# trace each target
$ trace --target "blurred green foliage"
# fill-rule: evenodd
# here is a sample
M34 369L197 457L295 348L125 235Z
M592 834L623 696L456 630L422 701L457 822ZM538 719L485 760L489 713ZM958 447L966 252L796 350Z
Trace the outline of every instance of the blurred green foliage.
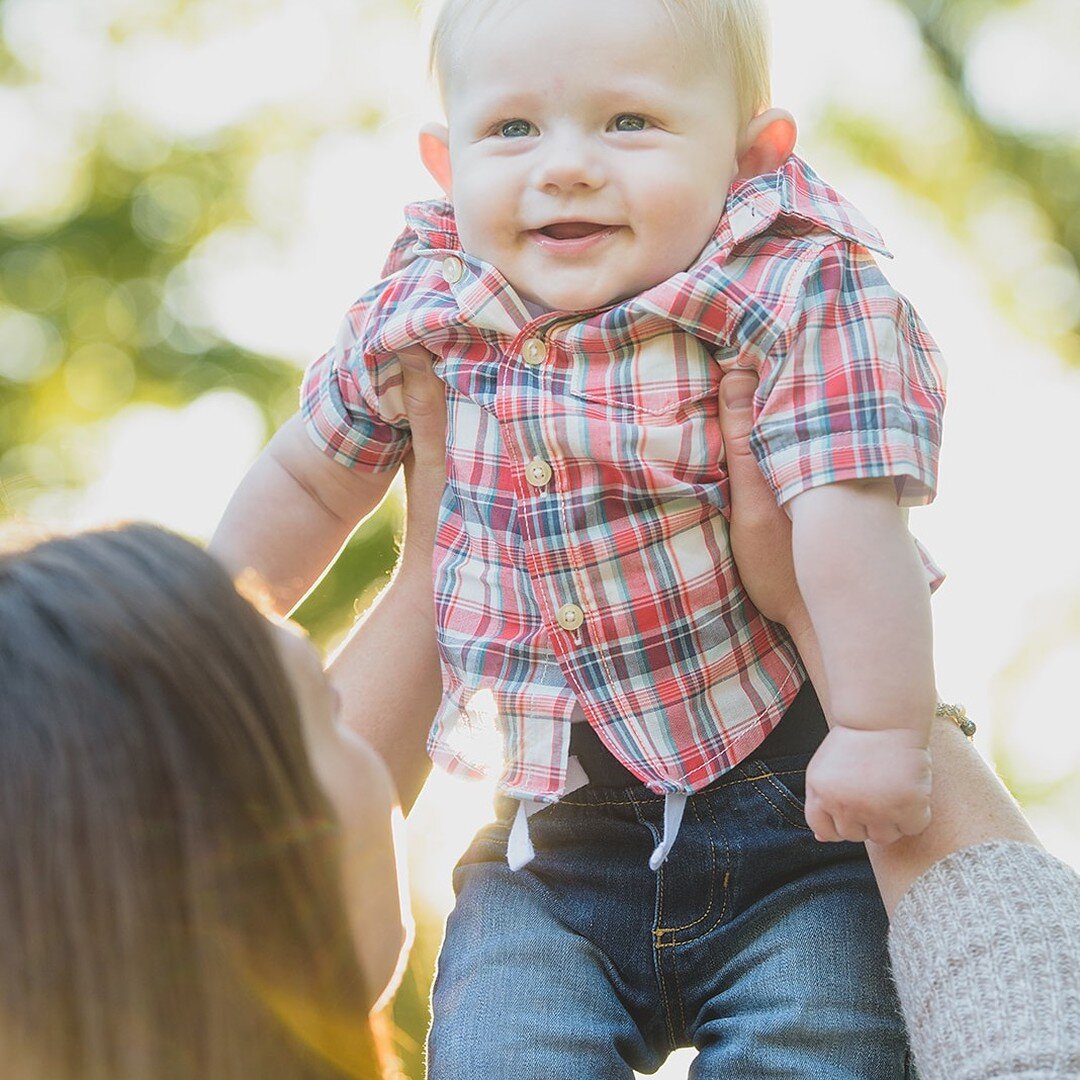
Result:
M1024 0L895 0L910 16L921 38L927 64L939 77L943 112L930 123L948 126L948 139L923 137L929 132L899 132L848 106L829 115L822 134L839 141L860 162L941 211L943 219L961 238L974 239L988 210L1020 206L1038 221L1045 239L1036 255L1045 284L1045 303L1033 302L1031 286L1015 276L1016 259L985 268L1001 299L1028 334L1044 338L1069 364L1080 365L1080 304L1076 304L1076 284L1080 269L1080 131L1050 135L1034 129L1016 131L990 115L970 90L966 65L972 43L989 22L1004 15L1033 20L1047 13L1047 5ZM1018 74L1003 70L1002 78L1019 78ZM1062 12L1070 6L1061 0Z
M41 494L80 490L94 477L79 432L105 422L133 403L151 402L178 407L223 387L243 394L259 407L269 432L294 409L299 370L281 357L256 354L226 339L192 300L186 269L197 246L220 229L255 223L244 196L253 169L269 150L310 146L321 133L308 117L273 104L239 124L185 141L149 127L119 101L79 120L65 196L40 211L13 210L0 200L0 516L32 512ZM940 79L943 115L955 132L947 143L921 144L918 133L891 130L850 106L830 114L814 138L833 140L866 165L933 206L960 236L977 229L982 199L1003 191L1045 223L1048 261L1074 285L1080 268L1080 139L1007 129L986 114L967 85L965 64L970 44L986 21L1009 9L1036 12L1034 0L895 0L917 27L928 65ZM400 513L393 501L355 537L337 566L300 616L323 641L339 632L387 575L395 559ZM419 1077L428 987L439 929L424 924L395 1014L405 1075ZM1044 308L1032 315L1029 296L1003 273L995 284L1021 324L1042 326L1065 362L1080 363L1080 305L1046 321ZM200 32L192 13L208 7L190 0L159 0L142 10L128 4L109 31L115 43L147 28L185 36ZM0 35L0 94L48 90L32 58ZM357 129L370 128L381 119L366 101L354 104ZM218 10L255 11L245 0L217 1ZM51 122L47 94L40 95L40 125ZM412 4L400 0L400 18L410 18ZM7 16L13 0L1 0L0 20Z
M244 196L253 171L266 153L309 148L322 133L305 115L270 105L248 121L187 142L150 127L119 105L82 121L73 156L68 162L70 195L59 208L11 214L0 193L0 517L32 513L42 494L77 493L95 477L96 461L87 451L87 432L132 404L151 403L178 408L209 392L227 389L244 395L259 408L269 435L296 407L299 372L296 365L274 355L257 354L223 337L193 298L187 267L199 244L222 229L254 223ZM387 577L396 558L395 534L400 531L400 508L392 498L368 523L299 615L323 643L348 627L357 595L369 595L369 585ZM169 0L140 15L119 15L110 33L118 44L137 29L192 33L192 2ZM0 89L47 90L45 82L0 39ZM380 118L364 103L356 104L355 129L370 129ZM49 104L43 96L40 106L45 123ZM10 5L0 2L0 19ZM402 19L411 10L401 3Z
M179 407L213 389L236 389L260 406L270 424L280 421L295 405L295 367L269 356L257 356L222 339L184 304L184 263L197 243L221 227L247 218L241 194L246 174L254 160L246 137L227 133L212 147L163 146L146 164L117 160L115 148L120 139L155 141L152 133L140 132L124 117L103 116L85 159L77 164L84 193L63 220L0 220L0 334L3 398L0 407L0 456L16 446L52 441L63 462L62 476L30 480L76 485L86 482L77 447L62 438L70 428L111 416L129 403L149 401Z

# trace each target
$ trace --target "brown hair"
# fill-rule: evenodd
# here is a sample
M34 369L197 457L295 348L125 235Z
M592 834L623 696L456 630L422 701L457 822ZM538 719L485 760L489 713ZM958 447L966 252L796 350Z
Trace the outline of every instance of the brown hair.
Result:
M0 553L0 851L0 1059L9 1080L247 1080L322 1080L380 1076L365 1008L366 997L344 909L334 819L307 761L296 704L267 624L237 593L226 573L198 547L164 530L139 525L45 541L23 551Z

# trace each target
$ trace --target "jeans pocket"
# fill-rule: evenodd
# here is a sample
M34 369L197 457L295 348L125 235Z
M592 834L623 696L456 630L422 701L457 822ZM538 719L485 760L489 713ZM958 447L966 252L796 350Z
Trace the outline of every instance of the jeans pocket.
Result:
M750 782L758 793L785 822L807 832L812 832L805 819L806 768L812 755L801 755L766 759L750 758L745 764L744 778Z

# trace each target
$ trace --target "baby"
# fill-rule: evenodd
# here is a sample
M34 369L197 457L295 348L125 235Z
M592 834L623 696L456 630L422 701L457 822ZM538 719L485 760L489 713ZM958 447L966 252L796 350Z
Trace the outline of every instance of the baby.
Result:
M211 545L233 570L255 567L287 610L309 589L359 521L374 508L410 446L401 366L430 362L448 387L448 476L436 553L436 600L445 694L428 749L450 771L480 772L489 724L502 736L500 823L478 837L454 877L459 896L441 955L428 1066L433 1076L614 1077L656 1067L673 1045L698 1045L700 1076L904 1076L904 1044L884 971L884 919L861 848L813 841L893 841L928 825L931 778L927 741L935 704L927 575L902 509L933 497L943 395L936 348L909 304L886 283L869 252L883 243L860 215L796 156L793 118L769 105L767 36L758 0L447 0L432 49L449 123L421 133L421 156L450 201L414 205L383 279L349 311L335 346L307 372L301 412L275 436L236 494ZM754 445L762 469L792 518L797 576L821 644L830 726L828 734L789 637L757 612L743 590L731 554L716 395L722 370L736 364L758 371Z

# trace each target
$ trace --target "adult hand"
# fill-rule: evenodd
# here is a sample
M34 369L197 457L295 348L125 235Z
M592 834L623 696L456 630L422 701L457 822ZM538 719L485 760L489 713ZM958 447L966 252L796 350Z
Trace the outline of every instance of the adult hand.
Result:
M355 629L332 662L329 673L341 696L345 721L374 747L389 767L405 812L411 808L431 768L425 742L440 700L442 687L436 639L432 560L439 506L446 479L444 384L432 373L430 353L421 349L401 356L405 401L413 436L413 451L405 463L407 511L403 554L391 584Z
M753 371L736 369L723 376L720 388L720 421L730 482L731 515L730 534L734 556L743 585L756 607L767 617L793 630L809 625L809 618L796 581L791 542L791 523L783 509L779 507L750 447L750 437L753 419L752 403L759 382Z
M407 505L406 536L403 562L414 558L431 568L439 505L446 482L446 418L445 385L433 372L431 354L421 348L401 353L405 406L412 434L412 455L405 463Z
M737 368L722 376L719 398L719 414L729 478L731 507L730 534L733 552L740 578L753 603L763 615L785 626L791 636L827 715L829 711L827 686L818 640L796 580L792 548L791 520L780 506L762 473L750 445L753 416L753 399L759 383L755 372Z

